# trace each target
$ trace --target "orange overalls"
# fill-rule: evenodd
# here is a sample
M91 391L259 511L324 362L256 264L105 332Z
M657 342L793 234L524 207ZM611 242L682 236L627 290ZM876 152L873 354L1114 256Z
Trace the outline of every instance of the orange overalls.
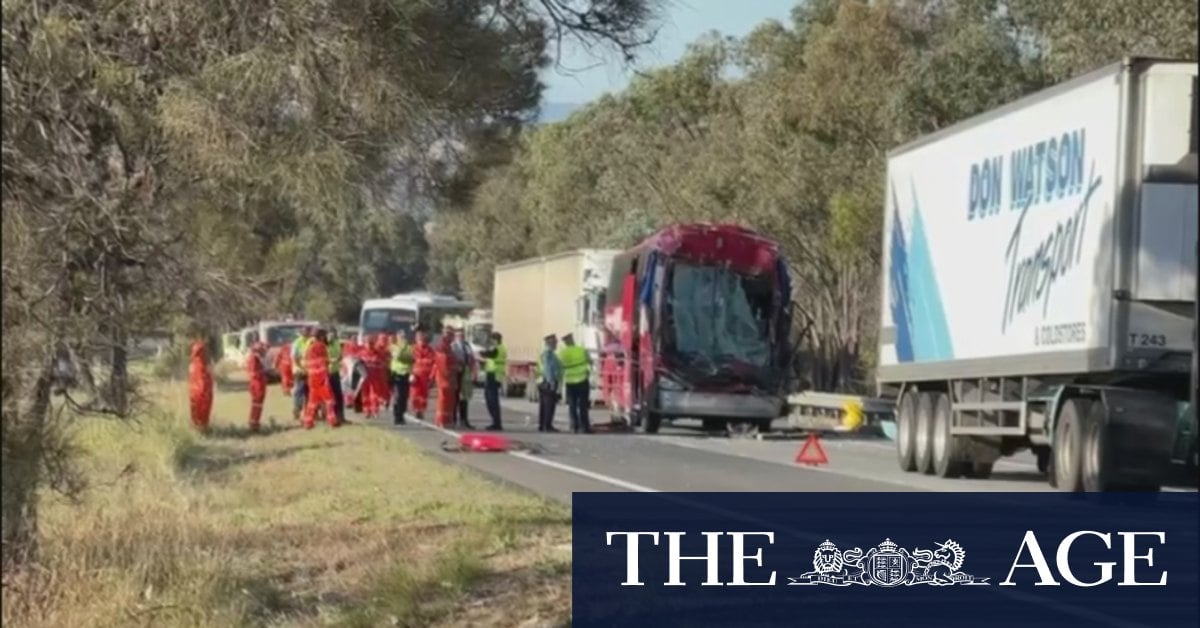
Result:
M434 367L434 351L423 337L416 341L413 350L413 366L410 383L410 403L413 413L422 419L428 405L428 399Z
M189 394L191 419L193 426L205 433L208 429L213 400L213 381L208 368L205 345L203 341L197 340L191 347L191 357L189 367Z
M337 428L339 424L329 381L328 366L328 355L326 345L319 340L314 340L306 352L305 359L306 374L308 387L307 400L303 415L303 422L305 429L313 429L315 422L315 414L318 406L323 405L327 422L332 427Z
M373 337L366 340L361 356L366 366L367 374L364 389L364 408L368 418L376 418L382 410L385 404L386 372L387 362L381 358L376 348L378 337Z
M291 396L294 382L294 375L292 367L292 361L290 345L283 345L279 349L275 357L274 364L275 369L280 375L281 384L283 391L286 395Z
M449 335L443 335L435 356L434 376L438 391L435 420L438 427L447 427L452 419L458 402L457 391L459 368L451 346Z
M260 426L267 386L266 370L264 363L264 350L261 345L256 347L248 354L246 366L249 377L249 384L248 388L251 398L251 404L249 420L250 431L257 432Z
M391 403L392 391L390 367L391 355L390 349L391 339L388 334L380 334L375 344L372 348L375 354L376 359L380 365L380 370L378 383L382 400L380 406L385 407Z

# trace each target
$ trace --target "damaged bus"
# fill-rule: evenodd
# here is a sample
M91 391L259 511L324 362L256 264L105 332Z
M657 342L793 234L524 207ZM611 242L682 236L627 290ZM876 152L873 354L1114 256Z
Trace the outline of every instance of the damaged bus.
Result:
M677 225L663 229L614 259L604 311L607 342L601 357L602 395L615 420L624 420L645 433L656 433L664 420L701 419L705 429L770 430L771 422L784 414L787 367L790 363L791 287L786 265L776 242L738 225Z

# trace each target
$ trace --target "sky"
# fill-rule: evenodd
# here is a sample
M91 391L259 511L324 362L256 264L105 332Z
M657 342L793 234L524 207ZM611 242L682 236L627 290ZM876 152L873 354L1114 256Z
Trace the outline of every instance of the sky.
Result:
M687 45L710 31L719 31L722 35L741 36L749 33L761 22L772 18L788 24L791 10L800 0L665 0L658 34L654 42L641 51L635 67L642 70L671 64L683 56ZM593 100L607 92L621 91L633 75L618 54L604 47L589 51L569 41L563 41L559 63L544 71L542 78L546 86L543 103L579 105Z

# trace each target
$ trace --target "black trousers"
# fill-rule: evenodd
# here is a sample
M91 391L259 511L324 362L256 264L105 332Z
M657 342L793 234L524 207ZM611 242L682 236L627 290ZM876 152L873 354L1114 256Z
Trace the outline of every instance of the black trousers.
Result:
M392 401L393 421L397 425L405 423L405 414L408 404L410 377L408 374L400 375L392 373L393 397Z
M340 373L329 372L329 382L333 398L335 411L338 421L345 422L345 402Z
M584 382L565 384L566 399L570 418L571 430L575 432L586 432L590 431L589 411L590 407L590 382Z
M458 399L453 406L451 421L453 425L465 427L469 426L468 411L468 401L462 398L461 382L460 386L455 388L454 393Z
M558 401L558 395L556 391L552 391L539 388L539 431L549 431L553 429L553 422Z
M484 394L487 410L491 419L491 425L496 428L502 428L502 419L500 401L500 383L494 373L487 373L486 376Z

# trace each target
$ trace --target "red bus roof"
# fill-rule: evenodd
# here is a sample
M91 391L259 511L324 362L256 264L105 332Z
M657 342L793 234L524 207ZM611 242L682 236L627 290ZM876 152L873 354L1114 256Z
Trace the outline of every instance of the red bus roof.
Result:
M634 249L651 249L673 258L701 264L724 263L736 270L755 272L773 272L779 257L779 246L775 240L739 225L725 224L696 223L673 225L666 227L639 243Z

